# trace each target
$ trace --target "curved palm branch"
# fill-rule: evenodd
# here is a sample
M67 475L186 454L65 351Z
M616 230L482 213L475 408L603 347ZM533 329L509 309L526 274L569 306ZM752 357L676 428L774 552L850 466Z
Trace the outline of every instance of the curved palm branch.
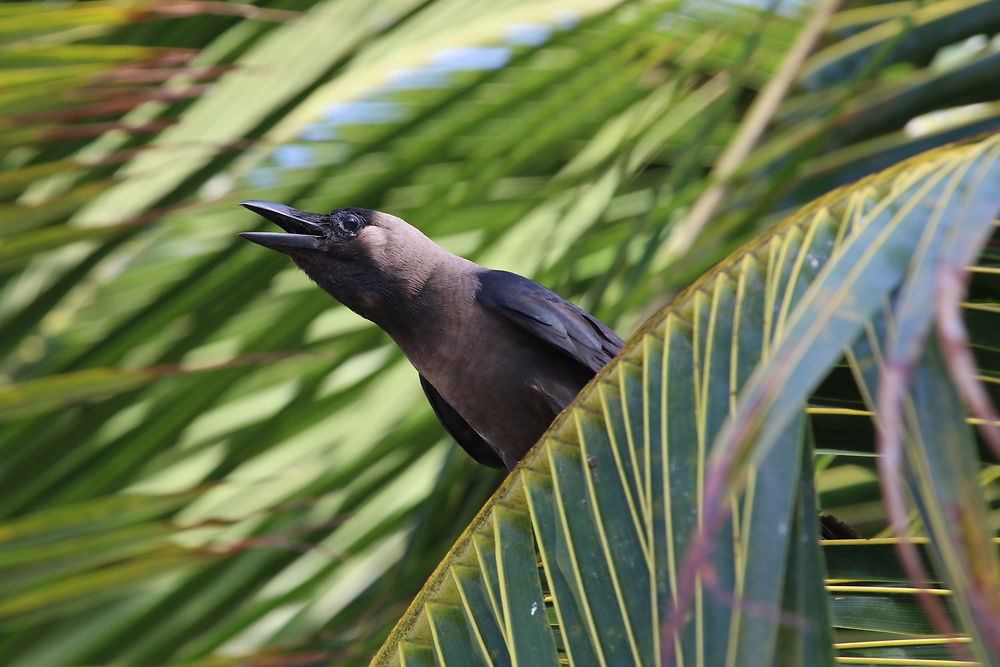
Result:
M900 492L924 517L937 574L917 583L918 590L943 579L951 588L928 591L931 627L946 633L959 626L973 641L952 647L987 664L1000 658L994 639L1000 618L997 550L989 531L971 427L965 420L960 386L978 381L962 375L945 340L953 334L934 315L956 307L961 294L945 294L942 285L965 272L995 228L1000 190L1000 135L917 158L820 199L715 267L645 325L530 452L456 543L382 648L375 664L459 663L474 658L496 664L711 664L716 665L827 664L833 660L831 602L823 592L824 570L817 537L812 458L814 447L804 406L844 351L880 432L880 453L894 468L881 467L887 501ZM833 608L846 607L876 587L833 585ZM852 558L867 559L868 542L857 539ZM950 591L950 612L933 608ZM892 592L914 597L914 587Z

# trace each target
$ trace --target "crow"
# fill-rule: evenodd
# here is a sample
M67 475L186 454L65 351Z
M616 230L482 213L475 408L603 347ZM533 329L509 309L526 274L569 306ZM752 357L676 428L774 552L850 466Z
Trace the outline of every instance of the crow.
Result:
M286 233L245 232L240 237L285 254L320 287L338 301L387 332L417 370L423 391L443 427L475 461L491 467L512 469L589 380L622 349L623 341L601 321L538 283L514 273L489 269L445 250L401 218L382 212L356 208L340 208L324 214L306 212L268 201L246 201L239 204L283 228Z

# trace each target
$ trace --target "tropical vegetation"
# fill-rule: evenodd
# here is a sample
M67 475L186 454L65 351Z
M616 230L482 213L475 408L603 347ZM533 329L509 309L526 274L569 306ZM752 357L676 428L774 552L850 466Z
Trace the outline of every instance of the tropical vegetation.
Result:
M0 663L7 665L289 665L386 663L783 665L828 664L999 664L997 403L1000 396L1000 142L1000 5L992 0L814 2L459 0L278 0L250 3L193 0L0 4L0 523ZM421 397L414 372L381 332L327 298L284 261L235 237L260 223L234 203L249 198L283 201L313 211L349 205L393 211L457 253L542 281L612 324L630 343L508 478L477 466L446 438ZM816 509L834 513L872 539L818 543Z

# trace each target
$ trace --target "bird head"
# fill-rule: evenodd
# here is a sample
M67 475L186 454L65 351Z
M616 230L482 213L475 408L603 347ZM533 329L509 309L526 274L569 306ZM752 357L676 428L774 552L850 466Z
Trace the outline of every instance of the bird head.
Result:
M398 217L383 212L354 208L343 208L324 213L307 212L274 202L251 200L239 204L281 227L287 233L245 232L239 236L261 246L284 253L318 285L336 299L364 317L380 322L406 302L407 298L425 282L444 251L416 229Z

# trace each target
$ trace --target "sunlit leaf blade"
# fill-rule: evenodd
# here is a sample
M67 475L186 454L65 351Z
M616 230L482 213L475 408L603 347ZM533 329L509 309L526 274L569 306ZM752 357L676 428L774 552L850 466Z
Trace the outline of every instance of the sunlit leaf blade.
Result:
M0 625L5 632L35 630L38 625L98 607L107 601L138 594L170 579L176 579L207 565L219 555L204 551L184 548L173 541L180 529L163 521L163 515L188 503L198 494L193 492L168 496L116 496L46 511L0 524L0 569L4 574L0 594Z

